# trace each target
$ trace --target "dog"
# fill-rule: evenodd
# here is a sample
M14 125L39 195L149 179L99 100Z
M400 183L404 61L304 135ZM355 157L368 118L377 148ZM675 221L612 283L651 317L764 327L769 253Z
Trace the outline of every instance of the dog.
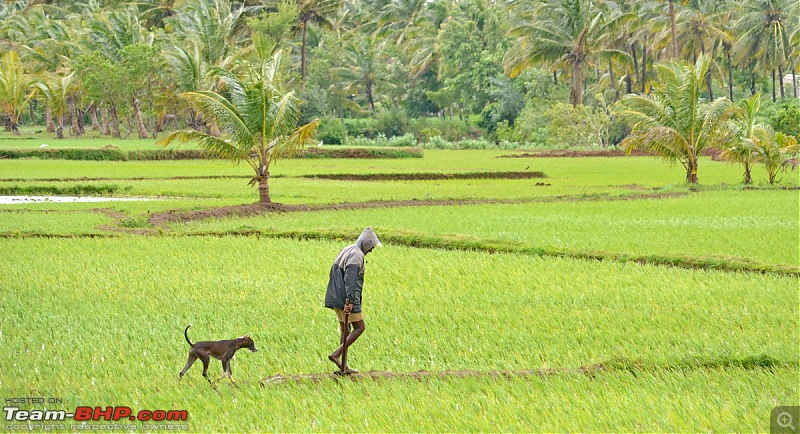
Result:
M191 326L191 324L184 330L184 335L187 342L190 346L188 360L180 375L179 382L198 357L203 363L203 375L214 388L214 385L206 374L211 356L222 361L223 374L217 381L227 376L235 386L232 376L230 361L239 349L246 348L253 352L257 351L253 339L246 335L235 339L216 341L202 341L193 344L188 337L188 330Z

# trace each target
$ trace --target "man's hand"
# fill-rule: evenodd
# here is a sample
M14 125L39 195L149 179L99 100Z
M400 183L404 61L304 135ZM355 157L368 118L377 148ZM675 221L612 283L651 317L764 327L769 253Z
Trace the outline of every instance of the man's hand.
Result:
M346 314L350 314L352 309L352 303L347 303L349 304L345 304L343 311Z

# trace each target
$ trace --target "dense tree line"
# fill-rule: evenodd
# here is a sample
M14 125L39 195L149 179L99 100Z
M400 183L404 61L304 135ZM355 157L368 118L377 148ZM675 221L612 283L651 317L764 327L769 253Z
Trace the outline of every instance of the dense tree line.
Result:
M788 134L800 134L797 74L800 51L800 3L795 0L512 0L283 0L279 1L177 0L114 1L110 0L6 0L0 4L0 110L6 130L17 131L20 125L42 125L59 137L82 135L87 126L112 136L135 134L142 138L154 137L167 128L190 128L218 136L219 127L179 96L191 92L225 92L221 71L246 75L248 65L282 50L285 83L300 98L300 124L321 118L318 134L369 134L403 135L410 121L436 117L454 119L463 124L453 136L480 134L493 139L529 142L584 140L603 145L623 139L631 128L615 117L612 107L627 94L651 95L660 78L658 65L671 61L693 66L701 57L709 59L699 97L712 101L723 95L733 103L762 92L774 118L773 127ZM449 135L444 126L422 124L415 134L423 136ZM578 125L562 125L571 119L579 119Z

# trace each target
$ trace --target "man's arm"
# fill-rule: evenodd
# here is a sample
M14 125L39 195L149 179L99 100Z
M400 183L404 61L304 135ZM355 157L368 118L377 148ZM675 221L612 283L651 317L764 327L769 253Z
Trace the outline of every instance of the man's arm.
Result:
M345 306L344 312L349 314L353 306L361 307L361 294L358 287L358 279L360 268L358 265L349 265L345 268L344 281L346 298L352 301L350 305Z

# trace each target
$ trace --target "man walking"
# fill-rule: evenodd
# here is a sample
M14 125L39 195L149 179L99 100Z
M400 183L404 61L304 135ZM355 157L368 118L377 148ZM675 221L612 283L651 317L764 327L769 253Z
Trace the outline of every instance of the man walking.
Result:
M354 244L346 247L339 252L331 268L325 299L325 307L335 310L340 326L340 334L343 338L344 343L327 357L339 368L339 372L346 374L357 373L357 371L346 366L346 361L341 360L342 352L359 338L365 330L364 318L361 305L365 265L365 256L371 252L373 248L381 246L379 239L372 229L368 227L363 231ZM345 304L345 300L350 300L350 304ZM345 314L349 321L345 322ZM354 327L350 331L350 325Z

